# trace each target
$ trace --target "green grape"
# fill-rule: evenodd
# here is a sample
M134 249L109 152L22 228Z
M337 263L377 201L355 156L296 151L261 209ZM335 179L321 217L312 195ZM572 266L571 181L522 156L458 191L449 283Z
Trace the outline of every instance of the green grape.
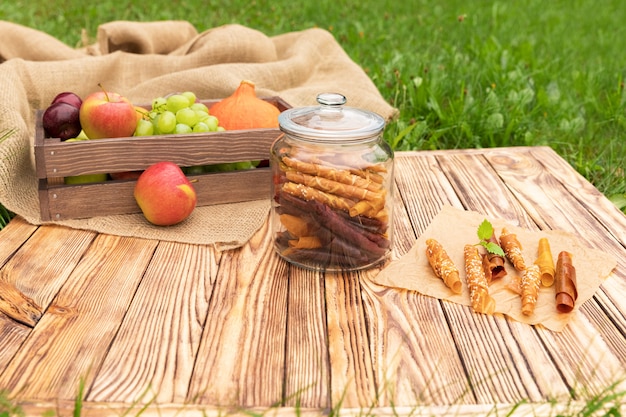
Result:
M167 104L167 100L163 97L157 97L159 98L155 98L152 102L152 110L157 113L160 113L166 110Z
M203 166L189 166L191 167L186 167L182 168L183 172L187 175L191 175L202 174L204 171Z
M227 130L223 127L221 126L220 126L218 126L217 131L222 132Z
M235 163L235 170L242 170L255 168L255 167L251 161L242 161L244 162L239 162Z
M169 134L175 131L176 123L176 117L174 113L168 110L167 110L160 114L157 123L157 129L160 134Z
M209 110L207 106L203 103L199 102L194 102L196 103L193 103L189 106L195 111L202 111L208 113L209 113Z
M203 122L209 117L209 113L202 111L195 111L195 112L198 117L198 121Z
M236 168L234 163L222 163L220 164L205 165L204 167L204 171L207 172L225 172L235 170Z
M193 128L193 132L197 133L202 132L208 132L210 131L208 126L206 123L202 122L198 122Z
M134 136L149 136L154 134L154 126L151 121L144 119L140 119L137 124L134 134Z
M214 115L209 115L204 121L204 123L208 126L210 131L217 131L219 123L217 117L213 116Z
M190 103L187 97L181 94L174 94L167 97L166 102L166 106L167 110L175 114L178 110L189 107Z
M175 129L173 133L176 134L181 134L190 133L193 131L191 127L189 125L182 123L177 123Z
M186 108L180 109L176 114L176 119L178 123L185 124L192 127L201 120L196 112L187 106Z
M153 126L153 133L154 135L158 135L161 134L158 128L158 122L160 118L160 113L151 113L150 120L150 121Z
M182 93L181 94L187 98L189 102L189 106L193 105L196 101L196 94L190 91L186 91Z

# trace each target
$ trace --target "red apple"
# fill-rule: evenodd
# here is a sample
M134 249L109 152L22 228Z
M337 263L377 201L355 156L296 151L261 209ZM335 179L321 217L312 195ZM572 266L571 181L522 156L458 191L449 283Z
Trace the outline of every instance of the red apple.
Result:
M156 163L147 168L139 177L134 189L134 197L144 216L151 223L160 226L169 226L177 224L188 218L196 206L197 198L195 190L181 169L172 162L165 161Z
M126 98L120 94L103 90L103 91L94 92L84 99L80 111L80 120L82 128L87 136L91 139L126 137L132 136L135 130L137 123L137 117L135 106Z
M57 102L50 105L44 112L42 118L42 124L47 137L58 138L65 140L75 137L80 134L81 130L80 113L79 108L65 102Z
M60 102L66 103L71 105L77 108L80 108L82 104L82 99L76 94L72 92L61 92L52 100L51 104L54 104Z

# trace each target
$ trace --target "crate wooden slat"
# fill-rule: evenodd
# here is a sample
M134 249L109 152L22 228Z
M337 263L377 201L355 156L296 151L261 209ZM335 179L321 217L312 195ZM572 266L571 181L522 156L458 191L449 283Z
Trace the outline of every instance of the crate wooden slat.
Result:
M90 174L113 173L142 170L159 161L171 161L182 167L186 167L255 160L268 160L271 144L282 134L278 128L266 129L254 129L196 134L162 135L139 137L113 138L73 142L64 142L56 138L46 138L41 121L42 111L38 111L34 148L35 153L36 173L39 180L39 196L42 221L58 220L140 212L132 194L136 180L111 180L99 183L79 184L64 184L64 177ZM190 175L198 196L198 206L249 201L269 197L271 175L268 167L255 169ZM274 104L282 111L291 106L278 97L263 98ZM209 107L215 101L201 101Z

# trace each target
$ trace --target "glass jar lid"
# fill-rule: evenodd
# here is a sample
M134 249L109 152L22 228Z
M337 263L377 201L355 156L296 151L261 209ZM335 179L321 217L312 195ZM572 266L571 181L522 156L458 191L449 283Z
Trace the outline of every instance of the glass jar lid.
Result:
M305 140L317 142L357 142L378 137L385 127L385 120L378 114L368 111L346 106L346 97L337 93L322 93L317 96L318 106L295 108L283 111L279 116L279 124L282 131L292 136Z

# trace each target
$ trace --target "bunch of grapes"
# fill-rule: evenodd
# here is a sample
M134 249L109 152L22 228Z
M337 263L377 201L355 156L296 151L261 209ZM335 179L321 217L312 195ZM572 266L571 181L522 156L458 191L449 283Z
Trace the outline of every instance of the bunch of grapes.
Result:
M156 98L152 102L152 106L138 122L134 135L141 136L194 133L225 131L223 127L219 126L219 120L209 113L209 109L205 104L196 101L196 95L192 92L184 92ZM185 174L197 174L210 172L240 170L255 168L260 161L245 161L243 162L225 163L201 166L181 167Z
M134 135L139 136L191 133L212 132L224 130L219 124L218 120L215 116L210 115L208 107L204 104L196 101L196 95L192 92L185 92L168 95L167 97L161 97L155 98L152 102L152 108L146 112L145 116L139 120Z

